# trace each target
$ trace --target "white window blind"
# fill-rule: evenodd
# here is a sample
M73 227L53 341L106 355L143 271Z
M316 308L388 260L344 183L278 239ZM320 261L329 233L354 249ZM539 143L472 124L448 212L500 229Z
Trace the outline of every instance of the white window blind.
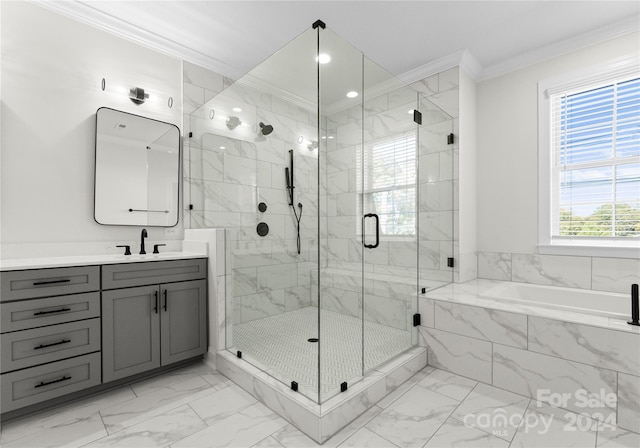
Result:
M582 87L578 89L555 92L550 95L552 162L551 185L551 238L591 239L640 237L640 77L627 77Z
M364 200L366 212L375 212L379 216L381 236L414 236L416 232L416 136L415 132L409 132L387 139L376 141L365 151L364 164Z

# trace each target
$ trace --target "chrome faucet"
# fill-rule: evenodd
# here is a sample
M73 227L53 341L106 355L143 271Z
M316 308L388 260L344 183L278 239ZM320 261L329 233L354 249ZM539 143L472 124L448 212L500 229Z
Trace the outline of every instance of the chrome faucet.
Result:
M145 247L145 238L148 236L147 231L146 229L142 229L141 234L141 244L140 253L141 255L146 254Z

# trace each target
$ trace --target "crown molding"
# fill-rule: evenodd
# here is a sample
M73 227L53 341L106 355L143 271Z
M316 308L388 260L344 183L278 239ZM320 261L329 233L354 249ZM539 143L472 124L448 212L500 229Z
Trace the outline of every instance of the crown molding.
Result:
M482 81L503 75L543 61L575 51L640 30L640 16L636 15L623 20L568 39L527 52L499 63L488 66L483 69L480 77L475 81Z
M198 65L223 75L234 72L233 68L218 59L192 49L160 35L145 30L131 23L93 8L90 4L77 1L62 1L28 0L32 3L51 11L132 42L166 55Z
M468 49L463 49L435 60L411 70L398 76L407 83L413 83L453 67L459 66L464 70L477 82L500 76L546 60L631 33L640 30L640 16L633 16L616 23L546 46L522 54L499 63L483 67L475 58Z
M398 78L409 84L454 67L459 66L477 82L500 76L543 61L640 30L640 16L636 15L620 21L559 42L536 49L501 62L484 67L478 62L468 49L462 49L399 75ZM220 60L154 33L145 30L131 23L107 14L92 7L89 2L69 1L28 0L33 3L47 9L169 56L192 63L227 76L237 70Z

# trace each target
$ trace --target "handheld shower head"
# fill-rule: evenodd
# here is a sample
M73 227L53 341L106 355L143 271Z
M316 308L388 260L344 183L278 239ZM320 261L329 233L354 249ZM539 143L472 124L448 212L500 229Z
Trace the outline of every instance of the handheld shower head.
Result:
M260 133L265 136L268 135L273 132L273 126L271 125L266 125L262 122L260 122L259 125L260 129Z

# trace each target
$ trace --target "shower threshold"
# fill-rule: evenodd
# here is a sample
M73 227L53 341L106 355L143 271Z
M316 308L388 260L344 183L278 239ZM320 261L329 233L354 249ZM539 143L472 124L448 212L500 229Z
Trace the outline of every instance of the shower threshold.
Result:
M275 378L227 350L218 351L216 357L216 367L219 372L226 376L276 413L318 443L323 443L382 399L427 365L427 353L425 347L413 347L367 373L363 378L345 391L319 404L302 395Z

